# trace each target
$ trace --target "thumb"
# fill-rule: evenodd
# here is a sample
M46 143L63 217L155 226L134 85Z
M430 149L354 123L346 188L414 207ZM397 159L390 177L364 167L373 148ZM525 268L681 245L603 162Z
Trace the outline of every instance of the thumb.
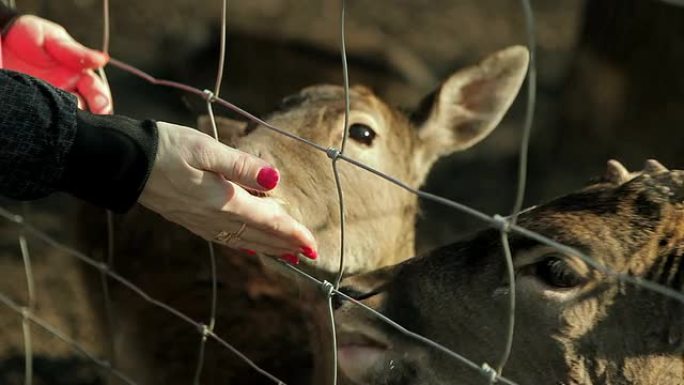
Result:
M212 171L222 175L228 180L245 187L262 191L267 191L276 187L280 178L279 172L272 166L263 160L259 158L230 147L215 141L207 136L206 138L207 142L204 150L195 155L198 167L206 171Z
M109 58L107 54L87 48L73 40L69 35L60 37L46 36L44 44L45 50L57 61L70 68L78 71L103 67L108 62Z

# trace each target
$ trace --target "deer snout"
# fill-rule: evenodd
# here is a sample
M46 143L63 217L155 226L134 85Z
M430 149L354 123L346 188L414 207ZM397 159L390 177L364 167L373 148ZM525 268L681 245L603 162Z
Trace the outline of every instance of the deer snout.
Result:
M333 304L334 310L338 310L346 303L353 302L348 299L350 298L359 302L375 310L378 310L383 302L385 296L383 287L368 291L360 291L359 289L352 287L341 287L339 291L345 295L336 295L333 299ZM351 305L356 306L356 303Z
M356 304L352 304L350 299L357 301L379 312L386 299L387 288L388 288L397 271L397 265L383 268L367 273L348 277L341 281L340 290L343 295L335 295L333 303L335 310L342 308L347 303L351 306L359 306Z

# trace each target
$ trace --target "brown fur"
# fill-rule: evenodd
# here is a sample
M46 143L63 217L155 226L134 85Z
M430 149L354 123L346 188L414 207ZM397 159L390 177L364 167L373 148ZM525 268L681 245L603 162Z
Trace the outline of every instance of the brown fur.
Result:
M479 65L454 73L437 92L440 97L425 121L417 125L364 87L351 88L351 123L367 124L378 134L371 146L349 139L347 153L351 157L418 187L423 181L432 164L441 156L473 145L492 131L512 102L523 80L527 64L527 51L520 47L513 47L495 54ZM217 245L219 287L216 332L263 367L291 383L309 382L311 362L307 339L307 313L311 307L314 288L303 285L273 269L271 260L252 258ZM209 322L210 280L206 243L140 208L117 221L116 269L152 295L197 320ZM226 143L263 158L279 168L282 178L282 184L265 199L276 199L284 205L289 213L312 230L319 244L320 260L304 267L318 277L329 277L339 264L339 210L330 161L324 154L253 124L219 118L219 135ZM414 219L417 209L416 197L344 162L338 162L346 206L345 266L348 273L362 272L403 261L414 253ZM117 352L122 370L145 383L186 384L191 381L196 365L200 336L197 331L141 300L129 291L114 287ZM342 87L317 85L285 99L281 108L266 118L270 123L327 147L338 147L341 139L344 104ZM255 383L268 382L223 348L209 342L202 383ZM477 109L468 109L469 95L463 95L460 89L474 83L487 85L468 92L477 96ZM467 136L459 133L464 122L469 122ZM200 127L207 131L208 119L200 119Z
M516 324L513 352L503 374L520 384L607 385L684 385L684 306L682 302L621 281L592 269L577 256L561 254L547 246L511 233L510 238L516 272L517 296ZM520 225L584 252L613 271L654 281L684 294L684 171L668 171L650 160L643 173L624 173L621 165L611 162L605 180L521 214ZM504 260L498 230L486 230L465 241L439 249L426 256L372 273L346 279L342 286L356 295L382 288L365 302L408 328L440 343L478 363L497 364L502 353L507 315L508 287ZM368 384L487 384L479 373L400 335L350 304L345 304L336 312L342 345L356 335L367 335L389 347L370 370L342 363L351 381ZM563 273L584 278L581 283L563 289L548 282L549 272L543 268L550 257L564 260Z

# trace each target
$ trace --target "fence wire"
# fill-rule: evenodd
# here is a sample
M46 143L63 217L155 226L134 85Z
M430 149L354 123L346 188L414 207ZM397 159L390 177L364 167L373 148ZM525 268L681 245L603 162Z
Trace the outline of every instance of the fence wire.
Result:
M349 78L347 65L345 39L345 1L341 0L340 17L340 46L345 97L344 130L340 149L325 147L274 126L231 103L219 97L225 64L227 21L227 0L222 0L221 34L219 61L214 91L203 90L173 81L156 78L119 60L111 59L110 65L139 77L153 84L177 89L204 98L213 130L213 138L219 139L213 107L215 103L273 131L325 153L331 160L340 207L340 263L334 283L319 280L294 266L282 263L289 269L320 288L327 298L333 342L335 339L335 323L331 297L339 296L374 316L396 330L420 343L444 353L488 379L490 383L497 382L512 385L516 383L502 375L512 347L515 318L515 280L508 234L515 233L551 247L563 253L575 255L600 272L624 282L637 285L684 303L684 294L654 282L611 270L584 253L517 225L516 220L522 207L526 182L527 154L533 119L536 93L536 60L534 19L529 0L521 0L526 22L530 64L528 72L527 106L522 136L517 190L514 207L510 217L491 216L460 203L420 190L349 157L344 153L349 127ZM478 364L436 342L407 329L380 313L338 290L344 269L345 223L344 199L337 165L340 160L364 170L424 199L429 200L474 217L499 230L510 284L507 333L502 356L495 368L486 363ZM32 273L27 236L32 236L100 271L101 275L110 334L114 330L112 309L108 289L108 279L112 280L132 291L149 303L176 317L197 330L201 338L193 384L199 384L204 364L205 347L208 339L212 339L231 352L257 372L277 384L285 383L260 367L214 332L216 317L217 294L216 259L213 243L208 243L208 250L212 284L209 319L207 323L196 321L170 306L152 297L137 286L113 271L114 251L113 215L107 213L108 241L106 261L98 261L56 240L33 226L22 216L0 207L0 217L22 227L19 242L27 279L28 303L23 307L0 292L0 302L21 315L25 350L25 384L32 384L32 355L30 323L35 325L62 340L111 375L128 384L137 384L115 368L115 351L111 349L109 360L103 360L90 353L77 342L35 315L35 284ZM103 52L109 52L109 0L103 0ZM333 370L330 383L337 384L337 346L333 343ZM100 76L106 83L106 73L101 69Z

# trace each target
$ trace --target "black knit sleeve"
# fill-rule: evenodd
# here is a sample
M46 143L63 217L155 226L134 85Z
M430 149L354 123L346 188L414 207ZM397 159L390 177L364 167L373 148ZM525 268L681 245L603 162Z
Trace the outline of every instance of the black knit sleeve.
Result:
M125 211L136 202L144 186L155 159L157 147L157 136L156 125L151 121L139 121L120 116L97 116L78 110L75 97L30 76L0 69L0 194L14 199L27 200L43 197L57 190L65 191L99 206L119 212Z

